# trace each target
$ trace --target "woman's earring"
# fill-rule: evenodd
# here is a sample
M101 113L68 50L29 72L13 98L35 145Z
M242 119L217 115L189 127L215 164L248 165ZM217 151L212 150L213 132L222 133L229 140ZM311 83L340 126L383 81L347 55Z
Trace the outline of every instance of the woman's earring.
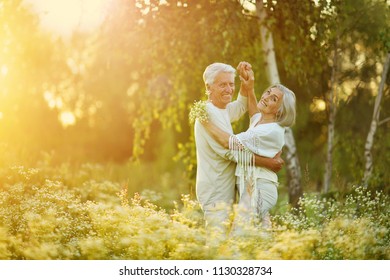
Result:
M211 92L207 89L206 89L205 93L206 95L210 95Z

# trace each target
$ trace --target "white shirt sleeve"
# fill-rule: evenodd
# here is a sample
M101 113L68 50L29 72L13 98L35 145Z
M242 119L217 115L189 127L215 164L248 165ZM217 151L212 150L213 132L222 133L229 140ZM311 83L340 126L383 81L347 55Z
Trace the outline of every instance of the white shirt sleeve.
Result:
M284 144L284 129L275 123L270 124L265 124L257 126L239 134L237 134L237 137L244 146L254 153L258 155L271 158L275 156L282 148Z
M247 97L245 97L240 94L239 94L236 100L228 104L226 108L228 112L230 118L230 122L234 122L237 121L247 112L248 108L247 101Z

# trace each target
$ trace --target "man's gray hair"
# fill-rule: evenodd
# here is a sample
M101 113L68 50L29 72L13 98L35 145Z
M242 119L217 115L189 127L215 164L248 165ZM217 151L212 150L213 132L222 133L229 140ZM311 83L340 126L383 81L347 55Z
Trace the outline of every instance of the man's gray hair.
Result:
M235 75L236 75L236 71L235 68L230 65L222 63L216 62L207 66L203 74L203 78L205 85L212 85L214 82L217 75L222 72L231 73Z
M289 89L283 85L281 84L275 84L275 85L271 87L275 87L279 89L283 94L283 99L277 115L277 123L282 126L284 127L288 127L292 126L295 122L296 116L296 98L294 92Z

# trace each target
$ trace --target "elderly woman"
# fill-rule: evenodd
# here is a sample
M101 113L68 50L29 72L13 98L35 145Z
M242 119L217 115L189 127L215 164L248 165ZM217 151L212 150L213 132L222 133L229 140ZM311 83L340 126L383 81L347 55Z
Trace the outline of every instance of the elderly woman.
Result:
M239 224L247 225L250 221L256 225L261 224L263 228L270 228L269 211L276 204L278 195L277 192L278 178L276 173L263 167L254 166L254 154L266 157L272 158L281 150L284 145L284 140L285 128L294 124L296 115L295 102L295 94L283 85L278 84L270 87L263 93L258 103L253 89L248 96L248 107L250 119L250 124L248 130L235 135L224 131L211 122L204 122L202 123L207 130L214 139L229 150L231 158L238 163L236 170L237 182L240 193L240 197L237 215L235 219L235 231L240 228ZM254 89L254 76L251 66L240 69L240 79L249 86Z

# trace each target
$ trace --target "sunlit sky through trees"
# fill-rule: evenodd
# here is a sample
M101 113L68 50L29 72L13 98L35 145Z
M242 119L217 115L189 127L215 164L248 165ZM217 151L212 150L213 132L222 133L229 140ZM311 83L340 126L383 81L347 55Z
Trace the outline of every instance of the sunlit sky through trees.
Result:
M39 16L42 27L64 37L68 37L75 31L90 31L98 27L103 21L110 4L112 0L24 0L25 5L30 6Z
M59 36L65 39L69 38L75 31L88 32L92 32L101 25L111 6L116 4L111 0L61 0L23 0L25 5L32 8L32 9L39 17L41 28L50 32L55 36ZM60 113L59 118L62 124L66 126L74 124L76 120L74 113L67 111ZM318 99L313 101L311 108L321 111L324 110L324 101ZM255 5L249 1L242 1L243 5L249 10L253 12L255 11ZM49 94L46 94L45 98L51 108L53 108L52 104L57 100L48 98ZM3 67L1 73L5 73L8 69ZM144 1L147 3L150 1Z
M168 158L177 151L178 144L193 143L192 134L193 130L188 120L188 110L195 100L205 99L202 75L206 66L215 61L223 62L236 66L242 60L252 63L256 76L255 90L258 96L269 86L264 62L259 22L256 17L255 1L239 0L150 1L146 0L0 0L0 128L0 143L9 143L16 150L23 150L27 155L31 151L56 151L60 156L101 160L121 160L148 152L148 160L154 160L161 150L173 152L157 158ZM374 99L377 95L383 69L383 44L389 24L384 2L380 0L312 0L308 1L264 1L269 18L267 25L272 32L277 64L281 81L295 92L298 100L298 117L294 130L303 165L310 161L314 176L321 177L322 159L326 138L328 103L327 95L333 88L337 110L336 128L347 136L339 142L350 148L348 136L363 145L372 115ZM336 41L338 45L338 67L332 67ZM236 127L237 133L247 127L244 118ZM355 147L356 158L362 157L363 148ZM332 70L337 73L336 86L332 87ZM388 104L388 94L385 90L383 104ZM381 119L387 119L386 109L382 109ZM343 155L339 155L341 165L346 166ZM319 160L317 165L312 164L314 156ZM384 122L380 127L380 133L388 123ZM237 76L235 94L239 91ZM348 177L351 172L345 167ZM348 151L343 146L340 151Z

